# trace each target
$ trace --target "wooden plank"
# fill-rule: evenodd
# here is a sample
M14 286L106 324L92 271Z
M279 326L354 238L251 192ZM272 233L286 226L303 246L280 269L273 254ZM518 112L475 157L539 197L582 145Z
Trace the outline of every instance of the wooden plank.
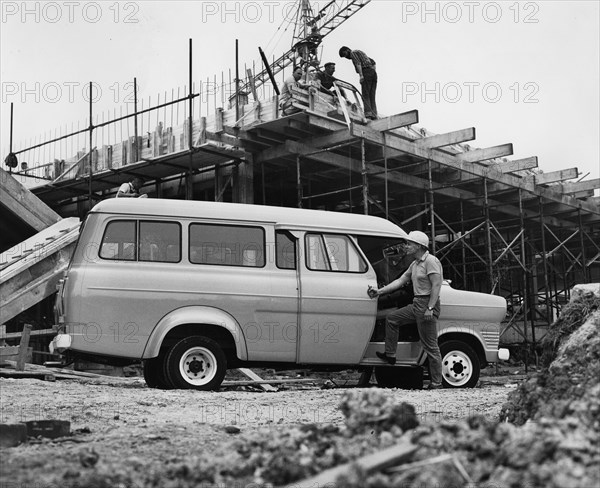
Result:
M379 119L370 121L367 125L370 129L380 131L387 131L415 124L419 121L418 110L413 110L411 111Z
M513 144L507 144L480 149L476 149L456 154L457 160L473 163L511 155L513 154Z
M493 166L503 173L510 173L522 171L539 167L538 166L538 158L535 156L531 157L499 163Z
M321 379L301 378L303 379L273 379L258 381L237 381L239 380L224 381L220 386L247 386L258 385L266 383L273 384L282 384L305 383L318 383L324 381Z
M5 170L0 167L0 194L2 194L2 206L8 210L21 220L25 222L35 230L40 231L53 224L61 220L61 217Z
M465 129L442 134L435 135L418 139L414 141L417 146L424 148L438 148L474 140L475 138L475 127Z
M4 368L0 368L0 377L6 378L21 379L40 379L46 381L55 381L56 377L52 374L42 372L26 371L17 371Z
M401 463L411 458L419 447L406 440L403 442L391 447L360 458L356 460L327 470L313 477L289 485L299 488L309 488L329 486L334 487L337 479L340 475L347 473L352 465L356 465L367 473L384 470L384 469Z
M14 356L18 354L19 352L19 346L3 346L5 347L0 347L0 357Z
M29 343L30 333L32 328L32 324L24 324L23 330L19 346L19 351L16 362L16 371L23 371L26 359L27 354L27 350Z
M257 374L249 368L238 368L237 370L258 384L264 391L275 392L278 390L264 380Z
M583 192L600 188L600 178L585 181L570 183L565 183L552 187L566 194L571 193Z
M494 181L505 184L511 187L518 188L556 202L597 214L598 210L595 206L561 194L554 190L536 186L525 181L521 178L500 172L491 167L483 166L451 156L435 149L425 149L417 147L414 143L406 141L392 133L384 140L387 146L413 156L427 160L428 159L443 165ZM384 146L383 134L369 130L365 126L358 129L354 126L350 132L357 138L364 138L373 143Z
M6 326L0 326L0 340L21 338L23 332L16 332L6 333ZM42 329L38 330L33 330L30 332L30 336L41 336L54 335L58 332L54 329Z
M524 178L530 179L537 185L553 183L561 181L566 180L577 178L579 174L577 168L571 168L562 170L546 173L531 175Z

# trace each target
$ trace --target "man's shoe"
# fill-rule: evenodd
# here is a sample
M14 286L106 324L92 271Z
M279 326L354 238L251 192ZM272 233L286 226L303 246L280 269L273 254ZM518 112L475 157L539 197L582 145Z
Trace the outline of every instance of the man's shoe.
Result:
M377 357L391 365L394 365L396 362L396 358L394 357L387 356L387 354L376 351L376 353Z
M438 384L431 383L424 389L429 390L442 389L443 387L442 383Z

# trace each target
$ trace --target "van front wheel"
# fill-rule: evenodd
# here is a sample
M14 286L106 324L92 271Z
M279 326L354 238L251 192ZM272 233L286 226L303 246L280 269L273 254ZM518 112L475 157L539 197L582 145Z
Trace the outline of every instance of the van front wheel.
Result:
M193 336L181 340L171 348L167 356L167 373L171 382L176 388L206 390L214 390L218 389L224 378L227 368L226 356L220 346L212 339L200 336Z
M448 388L471 388L476 386L480 375L480 365L478 357L472 347L465 343L460 341L451 340L440 345L440 349L442 358L442 373L444 386Z

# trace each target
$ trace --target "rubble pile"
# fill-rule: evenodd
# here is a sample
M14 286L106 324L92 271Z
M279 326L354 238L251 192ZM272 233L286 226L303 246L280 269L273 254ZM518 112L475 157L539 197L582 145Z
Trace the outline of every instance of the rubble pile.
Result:
M563 309L559 318L551 327L541 344L543 349L542 360L543 370L518 387L516 392L510 396L508 402L502 409L501 418L520 425L529 420L535 420L545 417L560 419L573 416L586 427L598 431L600 424L600 385L599 381L600 361L600 293L598 285L585 286L581 285L573 289L571 301Z

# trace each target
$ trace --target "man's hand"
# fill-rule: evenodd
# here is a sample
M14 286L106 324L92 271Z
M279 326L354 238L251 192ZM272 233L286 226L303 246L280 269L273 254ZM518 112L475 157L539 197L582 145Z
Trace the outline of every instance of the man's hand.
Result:
M372 299L378 297L380 294L378 289L376 289L369 285L368 288L367 292L370 298Z
M138 198L148 198L148 195L146 194L140 194Z
M426 309L424 313L424 319L427 321L432 321L434 317L433 316L433 310Z

